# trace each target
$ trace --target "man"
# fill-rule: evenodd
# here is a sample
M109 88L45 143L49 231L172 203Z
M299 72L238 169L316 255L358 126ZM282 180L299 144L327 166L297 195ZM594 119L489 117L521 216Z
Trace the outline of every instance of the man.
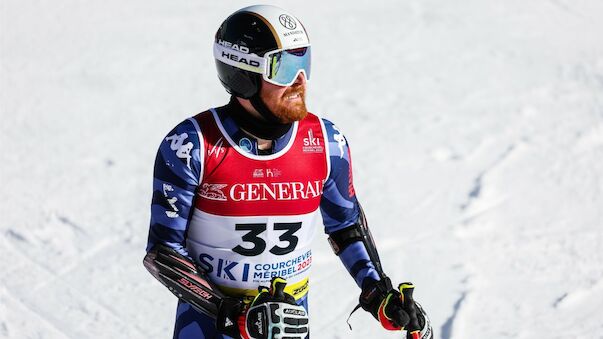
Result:
M311 244L320 212L332 247L361 289L359 305L374 316L387 330L407 330L409 338L432 338L432 331L424 312L412 299L413 284L401 284L396 290L383 272L362 211L354 193L349 149L345 138L331 122L308 113L305 104L306 82L310 75L310 44L304 27L294 16L279 8L271 6L251 6L237 11L225 20L216 33L214 51L219 78L232 97L227 105L201 113L181 123L169 133L160 146L155 165L152 213L145 267L179 298L174 338L306 338L309 334L307 307L308 277L312 259Z

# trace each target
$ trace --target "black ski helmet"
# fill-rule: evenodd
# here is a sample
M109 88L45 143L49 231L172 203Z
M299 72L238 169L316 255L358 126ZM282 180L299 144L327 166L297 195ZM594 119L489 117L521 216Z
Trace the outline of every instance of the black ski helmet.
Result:
M266 53L278 50L286 50L309 46L309 40L305 29L299 20L291 14L279 7L268 5L256 5L241 9L232 14L222 23L215 36L214 55L219 79L227 91L234 96L246 99L252 99L258 95L264 70L256 60L261 60Z

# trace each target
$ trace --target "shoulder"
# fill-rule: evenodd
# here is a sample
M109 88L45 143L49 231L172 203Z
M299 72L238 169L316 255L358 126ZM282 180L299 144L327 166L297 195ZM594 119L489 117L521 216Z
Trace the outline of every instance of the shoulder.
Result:
M201 113L196 116L189 118L183 120L174 126L163 138L160 144L155 165L157 175L163 173L165 177L168 173L171 178L173 174L185 180L190 184L196 183L199 179L202 168L202 161L201 152L203 148L203 138L201 134L197 117L205 113Z
M181 121L172 128L165 136L164 140L175 138L175 135L187 134L187 136L193 136L198 133L197 127L198 123L192 118L188 118L182 121Z
M308 116L303 120L308 121L312 121L318 124L320 124L325 133L325 138L330 142L337 142L337 140L343 138L343 135L340 129L331 121L316 114L308 113Z
M185 133L191 136L195 136L199 137L201 131L200 126L205 125L209 123L208 119L213 119L211 111L207 110L185 119L180 122L169 132L167 136L172 135L176 133L180 134Z
M170 147L173 151L178 144L178 148L183 145L188 145L187 148L198 148L203 141L202 130L200 126L207 125L211 122L207 119L213 119L211 111L208 110L197 114L181 121L166 134L160 147Z
M331 121L325 118L320 118L321 123L324 127L326 139L330 145L330 148L335 148L338 152L336 153L343 153L345 148L347 150L348 144L347 146L347 141L343 133L340 128ZM333 151L331 154L333 155Z
M330 120L323 117L318 117L319 120L325 131L327 136L329 137L329 141L334 141L336 135L342 135L342 133L340 129L335 123Z

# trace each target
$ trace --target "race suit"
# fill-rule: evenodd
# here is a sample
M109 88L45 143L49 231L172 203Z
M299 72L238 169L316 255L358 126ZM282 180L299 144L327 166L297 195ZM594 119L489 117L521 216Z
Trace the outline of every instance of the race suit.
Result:
M169 246L196 262L225 294L244 298L256 294L258 285L268 286L272 277L279 276L288 281L287 292L294 296L298 304L308 308L309 272L312 262L311 242L322 216L325 232L329 234L356 223L359 216L359 205L353 188L350 150L344 136L334 124L310 113L303 120L293 123L288 132L272 142L272 149L266 154L258 149L258 141L238 127L231 114L248 114L232 101L228 105L201 113L182 122L169 132L160 145L155 162L150 227L147 251L159 243ZM216 338L230 338L216 332L214 320L192 308L189 304L179 300L173 338L183 339ZM340 259L359 287L367 276L379 281L378 275L362 242L358 241L352 244L339 254Z

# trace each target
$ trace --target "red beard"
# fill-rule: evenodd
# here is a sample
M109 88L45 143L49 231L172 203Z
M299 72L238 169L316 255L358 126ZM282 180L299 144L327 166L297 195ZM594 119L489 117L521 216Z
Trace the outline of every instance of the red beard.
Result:
M280 121L282 123L290 123L304 119L308 113L305 103L305 90L303 86L295 86L297 87L292 87L286 90L282 96L277 98L273 97L267 97L261 93L260 95L265 104ZM296 100L288 103L285 98L299 93L301 100Z

